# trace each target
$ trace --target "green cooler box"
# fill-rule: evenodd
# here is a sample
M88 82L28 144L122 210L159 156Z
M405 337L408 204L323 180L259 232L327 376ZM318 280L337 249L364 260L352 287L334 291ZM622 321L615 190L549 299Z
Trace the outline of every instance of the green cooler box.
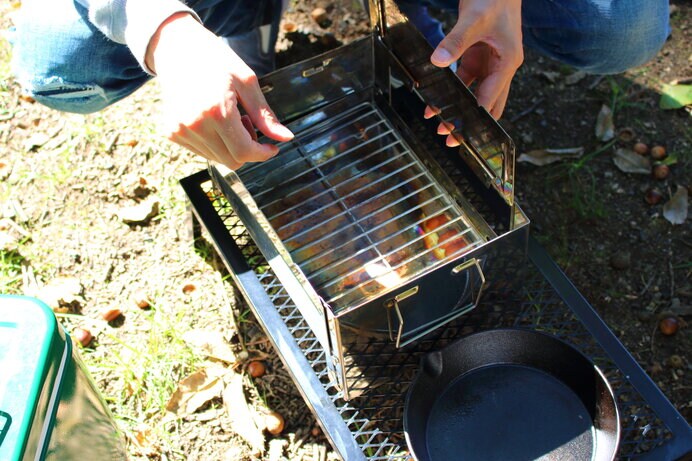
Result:
M91 461L126 460L125 443L106 405L88 374L69 337L58 323L51 309L40 301L29 297L0 295L0 461L28 460Z

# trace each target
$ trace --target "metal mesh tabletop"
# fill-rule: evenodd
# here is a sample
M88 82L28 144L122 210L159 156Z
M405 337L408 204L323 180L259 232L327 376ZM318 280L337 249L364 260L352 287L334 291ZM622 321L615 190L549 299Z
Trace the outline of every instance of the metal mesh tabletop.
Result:
M206 229L239 288L262 325L306 401L313 411L336 450L344 459L393 460L409 459L402 424L404 400L409 384L414 379L421 356L468 334L497 327L518 327L539 330L556 336L573 345L593 360L606 375L616 395L621 417L622 432L619 459L677 459L692 449L692 429L680 415L554 263L532 239L529 246L529 262L504 267L501 276L487 289L481 302L475 310L430 333L422 340L398 349L388 339L375 336L347 335L348 353L345 357L347 371L355 397L346 402L327 376L324 352L305 321L225 200L214 190L205 171L181 180L191 203L196 221Z

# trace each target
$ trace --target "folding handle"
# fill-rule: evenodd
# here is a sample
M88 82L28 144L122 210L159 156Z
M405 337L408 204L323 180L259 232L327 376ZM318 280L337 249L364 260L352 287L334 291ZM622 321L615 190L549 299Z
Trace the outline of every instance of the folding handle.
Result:
M472 304L474 309L478 304L481 296L486 284L486 278L483 272L480 262L477 258L472 258L454 267L451 272L454 276L458 275L467 270L473 267L477 268L478 273L481 283L477 294L475 300Z
M417 294L419 290L419 286L415 286L397 295L392 299L386 301L385 306L387 309L388 328L390 341L396 341L396 346L398 348L400 347L401 339L403 332L404 321L398 304L405 299ZM391 313L391 309L394 309L399 321L399 327L397 333L396 340L395 339L392 334Z
M397 295L392 299L386 301L384 305L387 310L388 329L390 341L394 341L397 348L401 347L401 340L404 329L404 319L399 304L404 300L418 293L419 287L415 286ZM477 306L486 284L486 278L483 272L480 261L476 258L472 258L454 267L451 272L454 277L470 269L475 268L478 272L481 283L478 292L475 296L475 300L469 305L471 309ZM399 322L399 324L395 337L393 331L391 313L393 309ZM459 307L458 304L455 309Z

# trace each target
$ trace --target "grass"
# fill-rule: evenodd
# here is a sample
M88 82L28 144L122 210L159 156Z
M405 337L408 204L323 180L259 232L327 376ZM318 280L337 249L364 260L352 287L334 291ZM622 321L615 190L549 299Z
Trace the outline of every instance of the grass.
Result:
M5 294L21 294L22 280L22 270L21 268L24 258L17 250L0 250L0 293Z
M91 349L82 349L82 355L90 370L101 382L100 387L111 391L105 394L121 429L133 440L144 426L152 431L152 438L172 442L177 424L160 424L166 417L166 405L178 384L183 378L202 366L202 358L191 351L181 337L188 323L184 321L185 311L175 313L161 306L154 306L144 314L143 326L135 338L124 336L116 329L98 322L104 330L99 337L104 342L112 343L105 352L101 345ZM85 322L81 316L72 316L71 320ZM168 450L174 451L175 447L169 445Z
M606 217L608 210L607 204L602 199L599 189L600 185L592 169L599 167L593 164L593 160L610 150L617 141L611 140L592 151L573 161L558 164L550 167L546 174L546 189L550 190L556 187L560 187L562 183L567 183L568 204L577 214L581 218L585 219Z

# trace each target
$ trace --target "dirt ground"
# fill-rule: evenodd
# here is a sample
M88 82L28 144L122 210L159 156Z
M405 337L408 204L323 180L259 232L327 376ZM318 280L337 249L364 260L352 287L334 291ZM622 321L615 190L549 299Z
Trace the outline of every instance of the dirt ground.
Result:
M206 167L205 162L168 142L157 133L158 91L155 80L131 97L98 114L84 116L54 112L23 97L7 69L11 50L4 39L0 44L0 215L3 240L0 292L64 297L55 310L69 332L78 327L89 329L95 338L81 353L127 438L130 459L260 459L323 460L336 458L278 358L214 254L193 248L187 234L188 214L178 180ZM543 167L517 161L516 198L531 220L531 230L644 368L688 421L692 420L690 353L692 340L687 323L692 313L692 227L689 222L674 226L663 217L663 208L678 186L692 188L692 133L689 109L659 110L660 83L692 80L692 44L689 2L675 1L671 13L673 32L665 47L651 63L620 75L608 77L586 76L527 50L526 60L516 76L502 124L516 143L517 155L539 149L584 148L582 160L565 160ZM279 435L263 434L266 451L261 456L242 437L225 411L220 391L195 409L170 417L170 402L178 383L201 368L208 372L218 366L191 350L187 331L220 331L235 357L224 362L225 372L243 376L249 408L282 413L286 426ZM281 67L349 41L367 32L366 16L347 0L332 2L292 1L280 33L278 62ZM632 148L636 142L665 146L671 174L665 179L623 172L612 161L616 148ZM598 113L604 103L614 109L615 140L602 142L594 134ZM19 1L0 5L1 28L7 30ZM253 379L247 373L247 365L255 359L266 364L266 374ZM148 207L139 221L127 224L125 213L135 204ZM328 20L320 27L309 15L318 6L325 8ZM680 327L675 334L664 335L658 325L663 317ZM654 206L646 202L647 191L655 186L664 198ZM104 311L120 310L114 321L103 320ZM134 300L148 299L149 309L139 309Z

